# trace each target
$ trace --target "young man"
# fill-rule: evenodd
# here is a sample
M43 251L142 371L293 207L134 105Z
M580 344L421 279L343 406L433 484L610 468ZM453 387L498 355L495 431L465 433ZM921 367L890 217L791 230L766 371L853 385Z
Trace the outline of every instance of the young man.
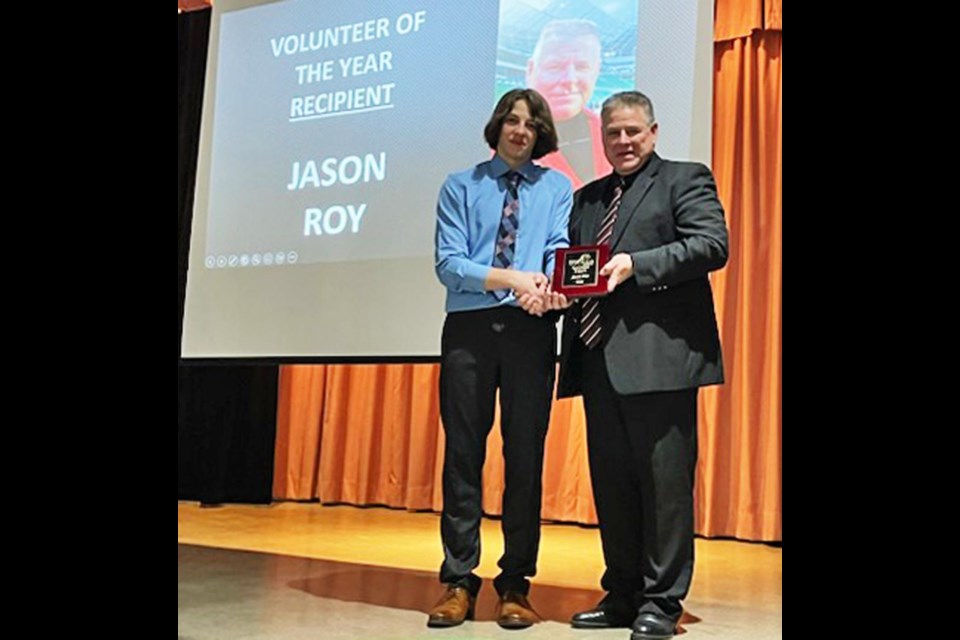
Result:
M563 175L530 162L557 149L557 136L547 103L535 90L511 90L500 100L484 132L495 157L472 168L449 176L440 191L436 237L436 274L448 290L441 351L440 403L446 443L443 477L444 504L440 528L445 558L439 575L447 590L428 616L429 627L457 626L471 615L482 580L472 572L479 565L482 475L487 436L493 424L496 394L499 387L505 475L502 522L505 548L494 585L499 595L497 622L505 628L524 628L540 620L527 599L530 577L535 575L540 533L541 481L544 443L549 417L555 377L555 314L543 315L556 248L568 246L567 228L572 200L571 184Z

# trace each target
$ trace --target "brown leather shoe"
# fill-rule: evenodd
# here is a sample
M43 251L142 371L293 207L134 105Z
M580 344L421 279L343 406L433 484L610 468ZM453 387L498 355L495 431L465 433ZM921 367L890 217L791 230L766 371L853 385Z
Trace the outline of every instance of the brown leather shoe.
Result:
M474 597L463 587L452 585L447 585L447 590L429 613L428 627L450 627L460 625L467 619L474 619Z
M501 596L497 609L497 622L499 626L508 629L515 629L526 628L541 621L540 616L535 612L526 596L518 592L508 591Z

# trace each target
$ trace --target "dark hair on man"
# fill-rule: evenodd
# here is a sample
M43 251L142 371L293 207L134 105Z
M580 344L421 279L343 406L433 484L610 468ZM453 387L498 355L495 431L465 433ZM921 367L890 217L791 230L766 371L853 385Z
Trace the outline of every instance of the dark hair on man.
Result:
M532 89L513 89L504 94L497 104L491 117L484 130L484 137L491 149L496 150L498 145L504 121L511 112L517 101L524 100L527 104L536 129L537 135L532 154L532 159L538 159L558 149L558 137L548 103L538 92Z
M646 113L648 124L652 125L655 120L654 109L651 100L644 94L638 91L623 91L615 94L606 99L602 105L601 115L602 119L606 120L610 111L617 108L631 107L642 108Z

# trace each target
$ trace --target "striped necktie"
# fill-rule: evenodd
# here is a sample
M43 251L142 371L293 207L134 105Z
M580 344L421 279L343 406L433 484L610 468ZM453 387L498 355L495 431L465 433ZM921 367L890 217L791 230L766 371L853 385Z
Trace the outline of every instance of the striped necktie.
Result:
M597 346L600 342L602 328L599 298L587 298L582 305L580 336L586 346L591 349ZM611 201L608 207L597 236L597 244L609 244L615 224L623 193L623 177L617 176Z
M518 230L518 216L519 210L518 189L521 173L511 171L505 175L506 185L506 191L503 210L498 231L495 254L492 266L507 269L511 268L514 261L516 239ZM508 290L495 290L494 295L501 300L508 294Z

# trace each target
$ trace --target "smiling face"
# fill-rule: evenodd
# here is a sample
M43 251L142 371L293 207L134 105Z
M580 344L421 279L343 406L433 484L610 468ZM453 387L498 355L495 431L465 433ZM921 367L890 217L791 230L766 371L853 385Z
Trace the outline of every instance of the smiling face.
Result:
M639 106L617 106L603 113L604 150L606 157L617 173L621 175L628 175L640 169L654 151L658 133L658 123L650 121L649 115L645 109Z
M568 120L581 112L591 98L600 70L600 42L596 36L585 34L568 39L552 37L542 40L534 55L528 62L526 79L528 86L535 89L546 98L555 121Z
M511 110L504 119L500 133L496 150L498 155L512 168L516 168L530 160L537 138L537 128L530 112L529 106L526 100L520 98L514 104Z

